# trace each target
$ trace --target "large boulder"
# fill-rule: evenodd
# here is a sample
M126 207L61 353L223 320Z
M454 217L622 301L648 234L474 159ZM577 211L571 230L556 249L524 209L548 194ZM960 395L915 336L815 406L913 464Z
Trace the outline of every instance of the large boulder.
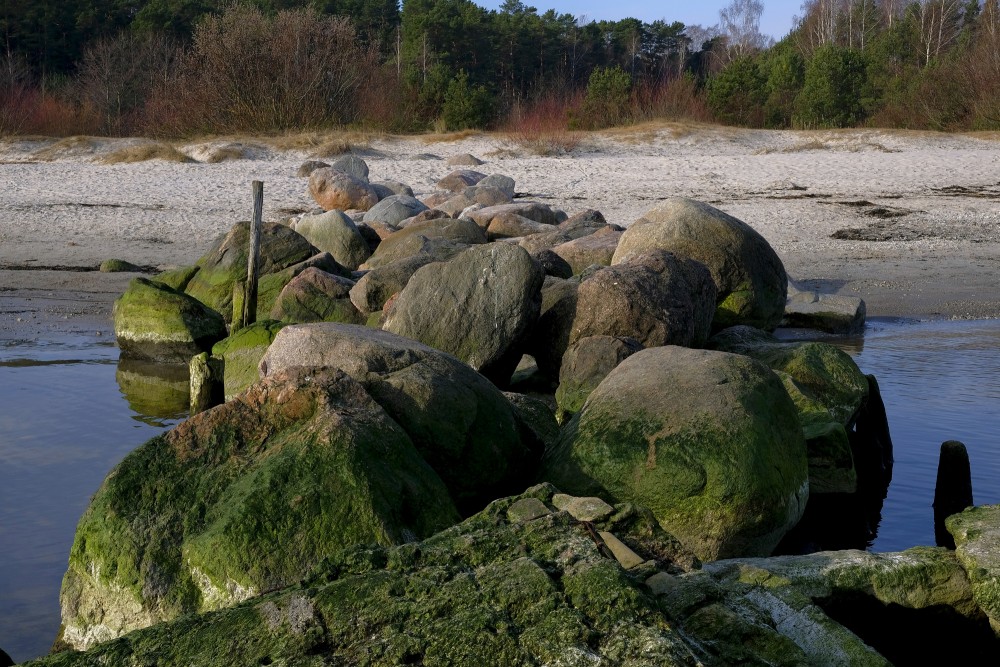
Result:
M695 259L708 267L718 288L718 305L713 324L717 330L739 324L744 324L771 331L780 323L785 308L787 287L787 276L781 260L765 239L747 224L707 204L684 198L674 198L650 210L624 232L612 259L613 265L625 261L634 254L656 248L668 250L680 256Z
M617 249L622 232L611 226L607 226L596 231L553 246L551 249L568 263L573 270L574 274L579 274L592 265L610 265Z
M547 205L535 202L519 202L486 207L467 214L469 218L473 220L484 229L488 228L495 218L514 214L542 224L553 225L559 224L560 220L559 214Z
M334 550L353 544L401 544L434 533L457 520L456 511L440 479L421 458L406 432L350 376L332 369L300 368L273 375L228 403L195 416L134 450L111 472L79 522L60 596L65 642L80 650L133 630L190 613L226 607L259 594L297 582Z
M338 171L348 174L361 181L368 182L369 174L369 168L366 162L361 158L352 154L340 156L330 167Z
M220 313L228 322L231 318L234 282L246 280L247 272L250 222L242 222L237 224L215 242L208 252L197 261L198 271L186 282L185 292ZM261 277L301 264L316 255L317 251L303 236L290 228L276 223L264 223L261 230L259 273ZM269 303L262 316L266 315L270 309Z
M435 257L429 253L422 253L415 256L402 259L392 263L379 266L365 273L350 290L350 300L362 312L368 314L381 311L388 300L395 294L403 290L409 280L416 271L425 265L435 261Z
M365 213L363 221L369 224L374 221L380 221L391 225L395 225L428 209L426 205L411 196L405 195L392 195L383 199Z
M413 275L388 312L383 329L418 340L454 355L500 385L506 384L521 357L521 347L527 334L538 318L541 303L540 292L544 277L540 266L520 247L499 243L471 248L447 263L424 266Z
M450 258L470 245L486 243L487 239L484 231L473 222L448 218L427 220L409 225L383 239L377 249L361 268L372 269L420 254L429 254L439 261Z
M569 345L577 310L579 283L573 280L567 280L546 276L541 292L542 302L538 321L530 333L526 346L526 352L534 358L540 371L554 382L558 379L564 353Z
M552 225L536 222L515 213L511 213L494 217L486 231L490 240L509 238L517 238L545 232L552 229Z
M436 184L439 189L455 192L460 192L466 188L475 185L486 177L485 174L469 169L459 169L448 174Z
M520 486L533 476L540 453L521 441L513 408L495 386L456 358L413 340L382 331L359 326L328 324L289 326L281 331L261 362L261 374L265 377L294 366L338 368L358 380L409 435L422 455L445 482L457 504L464 510L478 510L488 501Z
M363 323L366 317L351 302L349 294L355 283L343 277L331 274L316 268L307 268L285 285L276 300L270 314L272 319L290 323L324 322Z
M369 246L359 229L352 219L339 210L332 210L323 214L303 216L295 225L294 229L318 250L330 253L339 264L351 270L357 269L370 255Z
M702 347L708 339L715 307L715 286L707 269L695 260L679 258L666 251L656 250L634 255L628 262L599 269L579 285L575 317L569 343L591 336L615 336L632 338L645 347L672 345Z
M789 284L787 301L781 326L814 329L836 334L860 334L865 330L866 304L860 297L848 295L828 294L806 289L800 290Z
M644 348L641 343L631 338L600 335L583 338L577 341L568 348L563 356L559 376L559 383L555 396L560 413L564 415L579 412L592 391L602 382L607 375L625 359Z
M957 557L962 564L969 577L975 602L988 619L995 633L1000 637L1000 505L983 505L969 508L946 519L946 528L955 540Z
M796 410L780 380L766 366L741 355L669 346L646 349L623 360L590 395L582 410L569 423L558 446L547 453L541 477L576 495L598 495L617 502L628 500L648 507L664 527L703 560L770 553L785 533L799 521L809 496L806 449Z
M225 400L230 400L259 380L259 363L277 334L287 324L273 320L261 320L239 330L214 345L211 352L213 357L222 360L224 395Z
M144 278L135 278L115 304L113 318L115 334L123 358L140 359L172 363L187 363L191 357L209 349L216 342L226 336L226 327L222 316L196 299L170 288L164 284Z
M378 201L378 195L368 182L331 167L317 169L309 175L309 192L318 205L327 211L335 209L344 210L357 210L366 211L375 205Z

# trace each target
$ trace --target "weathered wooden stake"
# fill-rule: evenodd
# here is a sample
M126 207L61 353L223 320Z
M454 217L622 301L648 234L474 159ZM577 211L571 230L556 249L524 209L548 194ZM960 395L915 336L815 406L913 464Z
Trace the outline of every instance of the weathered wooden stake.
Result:
M236 280L233 285L232 306L232 320L230 329L230 333L234 333L244 327L243 317L244 315L244 307L246 292L246 284L245 280Z
M941 445L933 505L935 525L936 545L953 549L955 545L954 539L945 527L945 519L949 516L960 512L973 504L973 497L970 460L965 445L958 441L946 441Z
M242 326L248 326L256 321L258 289L258 278L260 259L260 244L262 221L263 195L263 181L253 181L252 185L253 197L253 216L251 221L249 245L247 280L241 320Z

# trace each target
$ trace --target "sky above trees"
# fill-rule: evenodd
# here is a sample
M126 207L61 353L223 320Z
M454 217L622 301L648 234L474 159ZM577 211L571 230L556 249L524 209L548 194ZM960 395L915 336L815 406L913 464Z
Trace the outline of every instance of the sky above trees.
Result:
M612 2L605 0L540 0L536 2L525 1L525 5L534 6L541 12L551 9L576 16L585 15L590 20L617 20L628 17L636 18L646 22L664 19L668 22L679 21L688 25L697 24L706 27L718 24L720 10L732 0L702 0L698 2L687 0L616 0ZM760 28L761 32L778 39L784 36L792 29L794 15L801 13L802 0L765 0ZM480 5L489 9L497 9L504 0L474 0Z

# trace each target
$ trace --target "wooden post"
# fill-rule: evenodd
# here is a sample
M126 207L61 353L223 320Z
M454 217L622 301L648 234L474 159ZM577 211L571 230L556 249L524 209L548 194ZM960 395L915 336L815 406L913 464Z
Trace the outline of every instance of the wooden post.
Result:
M959 513L973 505L973 497L970 460L965 445L958 441L946 441L941 445L933 505L936 542L938 546L955 549L954 539L946 529L945 520L948 516Z
M246 280L236 280L233 285L232 306L232 320L230 330L231 334L243 328L245 324L243 321L244 313L244 307L246 292Z
M256 321L256 317L258 290L258 278L260 259L260 243L262 220L263 194L263 181L253 181L252 185L253 199L253 215L250 230L247 278L245 296L243 304L242 326L248 326Z

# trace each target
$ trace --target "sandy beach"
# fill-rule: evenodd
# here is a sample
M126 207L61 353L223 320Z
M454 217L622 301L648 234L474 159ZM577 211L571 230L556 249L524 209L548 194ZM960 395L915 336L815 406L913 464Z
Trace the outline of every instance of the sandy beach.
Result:
M468 153L486 161L476 170L514 177L519 198L544 202L572 214L588 208L600 210L609 222L627 226L666 197L684 196L708 202L752 225L775 247L795 283L824 291L862 296L867 301L869 317L1000 318L1000 141L984 136L869 130L806 132L661 125L586 135L571 153L542 156L500 135L480 134L449 140L384 137L359 141L354 150L369 163L371 181L391 179L410 185L418 197L434 191L434 183L452 170L448 157ZM0 341L64 335L109 335L111 303L133 275L96 273L99 262L112 257L162 269L194 262L217 236L251 213L250 183L265 181L265 220L279 220L314 208L304 179L295 176L300 163L315 156L316 147L278 148L279 141L244 139L195 142L177 147L195 161L182 163L159 159L105 165L102 159L124 148L152 142L142 139L6 140L0 148Z

